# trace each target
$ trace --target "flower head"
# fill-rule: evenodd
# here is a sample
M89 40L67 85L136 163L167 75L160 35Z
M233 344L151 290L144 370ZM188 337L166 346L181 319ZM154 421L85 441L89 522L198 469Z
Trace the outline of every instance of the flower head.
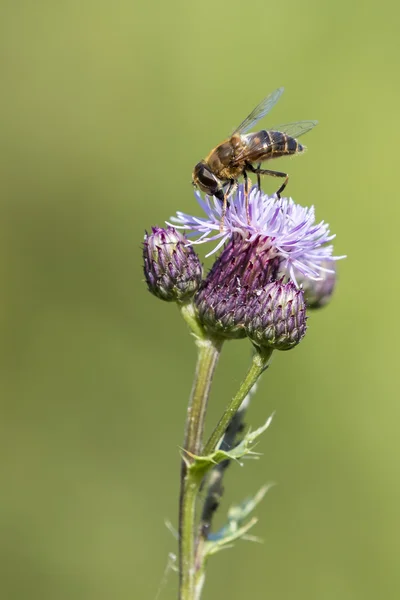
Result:
M165 229L153 226L151 234L145 234L143 249L144 273L149 291L162 300L169 301L183 302L192 297L198 288L202 277L202 268L198 257L188 242L186 237L172 227Z
M289 350L299 343L306 333L306 309L303 291L296 288L292 280L285 284L281 281L273 281L254 294L250 300L246 316L245 330L248 336L257 346L268 347L278 350Z
M307 278L317 280L321 278L321 273L327 271L324 265L327 260L336 260L344 257L333 257L333 247L330 243L335 236L330 234L329 225L323 222L316 223L314 207L306 208L297 204L291 199L267 195L254 186L249 193L249 207L250 223L247 216L244 186L240 185L236 194L232 197L224 218L222 231L220 231L222 215L222 203L217 199L208 197L202 198L199 192L195 192L196 199L205 212L206 217L196 217L180 212L172 220L177 228L185 229L191 237L200 233L200 237L191 243L196 244L212 241L219 241L211 254L216 251L233 236L238 235L251 244L258 240L264 246L269 245L273 255L279 257L281 269L285 271L292 280L296 282L296 270Z

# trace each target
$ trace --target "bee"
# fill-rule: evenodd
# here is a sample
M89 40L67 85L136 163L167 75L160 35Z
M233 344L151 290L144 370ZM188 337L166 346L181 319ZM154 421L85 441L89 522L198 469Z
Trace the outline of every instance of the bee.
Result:
M289 177L287 173L266 169L261 169L261 163L274 158L302 153L307 148L295 139L311 130L316 125L318 121L300 121L274 127L269 130L263 130L253 133L248 133L272 108L278 101L284 91L282 86L261 101L241 124L237 127L229 138L221 143L212 150L205 159L196 164L193 171L192 178L193 185L200 188L203 192L220 200L223 204L221 223L222 230L225 213L229 204L228 200L236 190L238 186L238 178L243 175L245 187L246 210L248 222L250 221L248 198L248 191L249 183L248 172L256 174L258 188L261 188L261 174L285 179L283 183L276 192L278 198L287 185Z

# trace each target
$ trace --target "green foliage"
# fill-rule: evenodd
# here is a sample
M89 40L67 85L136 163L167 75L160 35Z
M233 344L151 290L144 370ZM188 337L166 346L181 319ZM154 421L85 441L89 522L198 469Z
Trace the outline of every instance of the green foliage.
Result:
M202 479L212 467L224 461L229 460L238 461L244 457L251 458L258 458L260 455L252 450L253 445L261 435L269 426L272 420L272 416L267 419L264 425L254 431L249 430L240 442L235 447L228 451L219 449L207 456L196 456L182 449L182 456L185 460L185 456L191 459L186 461L188 469L192 472L195 478Z
M251 514L264 497L272 485L265 485L252 497L248 498L241 503L233 506L229 509L227 523L215 534L209 537L209 541L206 544L205 556L210 556L224 549L232 547L232 543L239 539L247 539L253 541L259 541L259 539L248 536L248 532L258 521L256 517L249 518Z

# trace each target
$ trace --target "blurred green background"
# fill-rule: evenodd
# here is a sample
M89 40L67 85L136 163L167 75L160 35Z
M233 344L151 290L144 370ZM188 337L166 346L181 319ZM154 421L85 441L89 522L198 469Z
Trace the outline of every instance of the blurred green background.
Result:
M288 191L299 204L316 204L317 218L327 220L337 235L336 253L349 255L339 266L340 282L331 306L311 316L306 340L292 352L277 354L252 405L248 421L256 427L275 409L276 418L259 447L264 459L229 468L224 510L270 480L278 482L257 511L260 521L254 532L265 540L263 545L243 542L210 562L204 598L252 598L340 600L399 599L400 593L399 378L398 374L399 206L396 179L400 96L398 23L400 10L396 3L303 2L179 1L2 1L0 7L0 188L1 489L0 502L0 596L6 600L95 600L140 598L154 600L170 553L177 545L163 523L168 518L176 527L180 445L195 359L195 347L175 307L151 298L142 280L141 249L144 229L168 219L177 209L199 214L190 183L192 166L237 125L263 96L282 84L286 92L264 125L302 119L319 119L319 126L304 139L309 149L304 157L278 162L291 176ZM249 365L249 345L243 341L226 345L213 387L208 424L213 425ZM177 598L177 574L170 572L159 600ZM273 192L275 181L266 179L265 190Z

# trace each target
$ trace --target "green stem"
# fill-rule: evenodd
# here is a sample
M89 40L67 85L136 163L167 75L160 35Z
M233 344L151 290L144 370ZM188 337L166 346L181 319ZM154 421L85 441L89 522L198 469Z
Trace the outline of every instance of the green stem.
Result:
M268 366L272 350L256 349L253 355L252 363L237 393L230 403L226 408L224 413L202 452L204 456L210 455L217 447L220 441L226 433L234 418L236 417L244 399L248 395L260 376ZM199 600L201 595L205 577L205 559L204 552L206 539L200 530L196 551L195 564L196 568L194 586L195 591L194 600ZM223 477L223 470L220 476Z
M186 322L189 326L196 338L201 339L208 339L206 334L196 315L196 310L193 303L189 302L180 306L180 310L183 317Z
M272 349L258 350L254 353L252 363L237 393L226 408L220 420L211 435L203 451L203 455L210 455L217 447L220 440L225 433L228 427L243 401L267 366L272 353Z
M179 510L179 573L180 577L179 600L195 600L195 507L197 493L202 479L194 475L188 467L191 461L190 454L199 455L202 450L202 441L207 403L212 379L222 346L222 340L205 339L203 334L201 340L197 331L193 331L197 337L198 357L195 375L187 413L184 443L184 454L181 466L181 484ZM192 315L186 313L185 317L192 328Z

